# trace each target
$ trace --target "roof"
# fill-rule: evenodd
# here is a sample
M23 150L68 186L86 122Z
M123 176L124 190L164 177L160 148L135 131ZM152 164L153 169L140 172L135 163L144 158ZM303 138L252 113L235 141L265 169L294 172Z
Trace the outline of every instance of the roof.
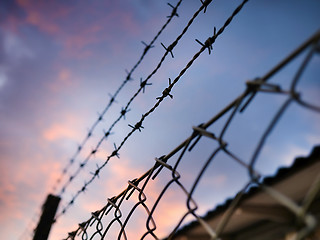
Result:
M243 214L237 217L237 212L232 217L229 224L224 230L225 233L230 234L244 229L250 227L259 222L270 222L270 220L277 222L288 222L292 214L280 204L257 186L253 186L244 194L239 203L239 210L245 210L243 211L238 211L238 215ZM275 175L263 178L261 183L267 186L271 186L275 189L283 193L295 201L298 202L302 200L313 181L320 171L320 146L315 146L309 156L296 158L290 167L279 168ZM208 212L203 218L214 230L223 214L229 207L233 200L233 198L228 198L223 204L219 205L214 209ZM206 234L204 230L197 220L186 225L176 232L174 239L175 239L179 236L183 236L192 232L193 235L198 234L196 239L199 239L199 236Z

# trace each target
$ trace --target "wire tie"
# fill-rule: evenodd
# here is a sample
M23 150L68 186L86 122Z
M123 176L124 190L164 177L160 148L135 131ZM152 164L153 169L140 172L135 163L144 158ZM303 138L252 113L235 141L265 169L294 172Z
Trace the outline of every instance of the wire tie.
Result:
M100 211L96 211L91 213L92 217L96 219L98 221L100 221L99 217Z
M140 190L138 187L139 181L138 183L137 178L135 178L135 179L131 181L130 180L128 181L129 187L128 185L128 190L131 188L133 188L126 198L126 200L130 200L129 199L132 195L135 190L141 191Z
M116 204L115 198L110 199L108 198L107 200L110 205L117 209L119 207L117 206L116 206L115 202Z
M71 239L74 239L77 233L77 231L72 231L74 232L69 232L68 235Z
M192 129L197 132L203 136L205 136L216 140L217 139L215 135L215 134L212 133L208 131L201 127L197 127L193 126Z
M85 228L88 222L83 222L79 224L78 224L80 229L83 231L85 231Z
M251 81L247 81L246 84L249 89L249 90L254 91L260 91L258 90L264 91L264 90L268 91L280 92L282 91L280 86L279 85L263 82L260 81L260 79L258 79ZM265 89L261 88L263 87L267 87Z
M169 169L170 170L174 169L172 167L172 166L161 160L162 159L155 158L156 162L160 164L160 165Z
M198 143L202 136L203 135L199 134L199 132L194 130L192 134L192 138L196 137L197 136L198 136L194 142L189 148L188 150L189 152L192 151L192 150L197 143ZM204 123L202 123L197 126L198 128L202 128L202 127Z

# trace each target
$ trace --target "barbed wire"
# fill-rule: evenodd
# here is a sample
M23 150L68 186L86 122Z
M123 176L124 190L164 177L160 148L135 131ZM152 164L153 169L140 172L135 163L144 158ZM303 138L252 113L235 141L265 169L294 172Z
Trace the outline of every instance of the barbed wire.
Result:
M182 190L186 199L186 211L165 239L180 239L176 234L188 215L196 220L203 228L210 239L219 239L223 233L226 225L235 213L250 186L255 185L291 212L299 223L303 223L295 235L295 239L303 239L315 230L319 223L313 214L309 212L310 207L320 190L320 174L314 179L302 202L297 202L263 182L263 175L255 167L259 156L268 137L290 105L295 103L310 111L320 114L320 106L305 101L302 97L302 92L298 92L297 85L301 80L302 74L315 54L319 54L320 44L320 30L297 49L262 77L246 82L246 88L243 93L238 96L208 121L193 128L192 134L168 154L155 159L153 166L140 177L128 181L128 185L119 195L109 198L106 205L99 210L92 212L89 219L79 224L77 229L69 233L66 240L80 238L84 240L96 238L103 239L109 234L112 225L116 223L120 229L117 233L117 239L128 239L126 228L134 213L139 207L147 213L145 224L146 231L142 234L140 239L144 239L149 236L155 239L159 239L156 233L157 223L154 217L155 212L167 191L174 186ZM221 218L216 228L214 228L196 212L198 205L194 197L195 188L199 187L200 180L204 175L212 161L217 158L218 154L223 154L237 163L246 170L250 179L229 204L227 209ZM256 95L263 93L273 93L287 98L279 106L277 111L267 124L266 129L262 133L256 146L252 153L252 157L245 161L231 150L232 147L224 137L234 122L237 115L244 112ZM182 165L187 153L193 150L202 137L210 139L217 145L212 151L193 180L189 191L181 179L182 173L177 170L178 166ZM266 82L308 48L309 51L299 67L297 72L291 81L288 89L283 88L281 84L270 83ZM171 178L162 187L153 204L147 204L148 195L146 188L162 171L171 174ZM226 117L220 130L217 134L206 130L224 117ZM128 214L124 215L124 205L129 198L135 202L134 206L129 209ZM168 160L180 152L177 158L170 165ZM169 91L163 94L162 99L169 95ZM111 217L111 221L106 221L107 216ZM137 196L137 200L133 200L133 196ZM113 209L114 217L110 216ZM139 130L136 126L134 129Z
M69 178L62 188L59 195L61 196L65 191L70 184L86 165L91 157L95 154L104 140L110 135L112 130L116 125L125 115L129 110L130 112L129 106L130 107L132 103L140 93L145 91L145 87L152 84L147 82L154 76L161 67L169 52L173 55L172 51L178 43L188 30L192 23L202 10L206 10L207 6L211 3L212 0L208 0L203 2L199 9L195 12L191 19L190 19L180 35L176 39L168 48L164 47L166 51L159 62L154 70L147 76L145 80L140 79L140 85L137 91L133 95L127 103L125 107L121 109L120 114L116 120L111 124L109 128L104 134L98 142L96 146L88 155L83 162L81 162L77 170L73 174L69 176ZM121 143L118 149L114 143L115 151L113 151L112 156L118 156L117 152L119 151L122 146L132 134L135 130L138 125L133 126L129 124L129 125L133 130L126 137ZM85 191L87 187L99 173L101 168L103 168L106 164L98 168L91 179L87 182L84 185L81 189L81 193ZM173 8L171 16L175 16L177 8ZM140 126L138 130L141 131L142 126ZM75 202L71 200L70 203L72 204ZM109 156L107 161L110 159ZM76 197L79 192L75 195Z
M169 77L169 86L162 91L162 96L155 98L158 100L152 108L144 114L142 115L141 119L137 123L133 125L128 124L132 129L124 138L117 148L115 144L115 150L109 155L104 163L100 166L97 165L97 169L91 173L92 177L88 180L85 183L73 196L71 200L68 203L56 217L56 221L60 217L65 214L68 208L73 205L75 201L81 193L85 192L88 186L98 177L100 172L108 163L111 158L116 156L119 157L119 151L134 132L139 131L143 128L142 124L145 119L158 108L162 101L167 97L173 97L170 93L173 87L179 80L187 70L206 48L210 48L215 41L223 32L227 26L231 23L233 18L237 15L248 0L244 0L234 11L217 33L214 30L214 35L208 38L206 42L181 71L179 75L171 83L171 79ZM194 20L201 11L206 9L206 8L211 1L205 1L201 6L195 13L189 21L187 25L182 32L172 44L167 48L165 53L157 67L155 69L144 81L146 83L156 71L160 68L162 63L169 52L171 52L174 47L186 32L191 25ZM129 101L130 104L135 96L142 90L144 86L141 86L135 95ZM124 108L125 110L128 108L129 104ZM122 118L120 116L118 119Z
M61 174L60 174L51 190L56 191L63 178L67 173L70 168L74 163L76 158L77 158L87 142L91 138L94 131L98 124L101 122L111 106L116 100L116 98L123 88L128 82L132 80L132 75L133 73L141 63L146 55L150 49L154 47L153 45L171 21L173 17L178 16L177 11L179 7L183 0L179 0L175 7L168 3L168 4L172 9L172 11L164 25L161 28L153 38L149 44L142 41L142 43L145 47L142 54L139 59L131 69L130 71L126 71L127 75L125 79L112 96L110 93L110 99L108 103L99 116L93 124L89 130L87 134L78 147L76 151L71 158L68 163L63 169ZM64 190L69 183L73 179L72 176L69 176L69 180L62 188L60 194L64 193ZM95 149L91 152L96 152L103 140L100 140ZM85 160L84 162L80 164L80 169L83 168L82 164L86 164L88 158L92 155L90 154ZM123 115L124 117L126 112L121 112L122 117ZM108 137L108 134L105 134L105 137Z
M122 108L120 114L116 120L112 123L108 129L100 139L97 144L95 148L90 152L83 162L81 162L77 170L71 175L67 181L63 186L59 194L62 195L70 184L86 165L91 157L95 154L101 145L104 140L110 135L113 129L116 125L125 115L130 110L129 108L134 100L140 93L145 91L145 87L152 84L148 82L155 73L159 70L167 56L169 52L172 52L173 48L177 45L179 41L187 31L192 24L194 20L199 14L202 10L207 8L211 1L207 1L200 6L200 7L194 14L185 27L182 32L170 46L172 46L167 48L166 47L166 51L159 62L154 70L149 74L145 80L140 79L140 86L133 96L130 99L124 108ZM131 131L118 148L115 145L115 150L112 154L112 156L118 156L117 153L125 142L131 135L135 130L135 126L128 125L134 129ZM90 183L87 182L80 190L85 191L88 184L92 183L89 181ZM175 16L177 7L173 8L173 12L172 12L171 16ZM101 169L97 169L97 175ZM93 177L98 176L94 174Z

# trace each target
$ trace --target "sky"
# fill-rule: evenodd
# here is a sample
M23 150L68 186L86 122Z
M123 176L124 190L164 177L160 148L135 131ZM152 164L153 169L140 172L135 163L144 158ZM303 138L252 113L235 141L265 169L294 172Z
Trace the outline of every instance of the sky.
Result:
M116 1L50 0L46 1L30 0L1 0L0 5L0 211L1 236L5 239L30 239L30 230L38 220L42 204L49 193L58 194L53 187L79 146L127 76L126 70L130 71L143 53L145 46L142 42L149 44L173 11L166 1L126 0ZM80 223L89 218L91 212L103 208L107 199L120 193L127 185L127 181L140 176L154 164L154 158L167 154L192 133L192 128L210 119L245 90L245 82L262 76L319 29L320 1L280 0L276 2L265 0L250 0L214 43L212 52L204 51L183 76L171 91L173 98L166 98L153 113L148 116L143 123L144 128L133 133L120 151L120 158L112 158L84 194L80 195L76 202L54 225L49 239L62 239ZM174 59L169 53L159 70L149 80L144 92L140 92L131 104L125 118L117 123L108 139L104 140L99 149L62 196L59 212L106 159L132 129L128 124L133 126L155 103L169 83L169 78L175 79L201 46L195 39L204 42L213 35L214 27L219 29L241 1L214 0L207 8L205 13L201 12L173 50ZM279 166L288 166L296 156L308 155L313 146L320 143L320 114L306 109L296 104L291 104L268 139L257 161L256 168L265 175L273 175ZM71 175L94 148L105 132L119 116L120 112L139 88L141 79L146 79L156 67L165 51L161 43L167 47L175 40L201 5L201 1L182 0L177 12L179 17L175 16L154 43L128 81L121 90L68 171ZM238 116L224 137L236 153L248 162L260 137L285 97L271 94L261 94L255 98L244 113ZM232 196L248 181L248 171L223 155L207 171L199 184L195 195L200 215ZM177 222L179 214L185 210L185 196L173 187L167 193L161 204L157 213L159 235L164 237ZM203 139L181 164L179 169L186 187L190 188L198 171L215 146L211 139ZM320 103L319 55L313 57L298 86L304 98L314 104ZM305 54L304 52L269 81L283 86L287 89ZM151 203L159 194L170 174L166 171L148 189ZM132 234L144 229L143 213L137 213L136 223L127 227ZM223 118L207 130L219 131L227 119ZM175 6L178 1L169 0L170 5ZM61 182L69 181L67 175Z

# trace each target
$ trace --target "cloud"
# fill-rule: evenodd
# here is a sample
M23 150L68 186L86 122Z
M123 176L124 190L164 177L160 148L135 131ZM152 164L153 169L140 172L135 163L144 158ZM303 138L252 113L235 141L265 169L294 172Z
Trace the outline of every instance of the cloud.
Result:
M3 43L2 41L3 46L3 50L5 55L12 65L13 61L14 63L18 62L22 59L29 59L34 57L34 53L26 45L18 36L12 33L6 32L3 36Z
M56 74L55 73L56 77L53 80L48 82L48 87L50 90L50 91L56 93L54 94L58 94L62 92L63 90L70 89L70 87L76 86L75 85L76 81L75 81L77 77L75 76L74 75L71 69L63 67L59 67Z
M81 138L82 137L80 133L78 132L74 126L78 121L76 116L74 116L70 114L66 114L61 122L53 122L50 126L43 130L42 135L42 137L46 140L50 142L59 140L64 139L70 139L77 140Z
M134 17L131 9L126 6L118 6L119 4L100 2L102 3L89 4L86 2L76 2L72 4L62 1L52 1L40 2L32 0L16 0L12 4L6 1L5 8L16 14L6 15L5 20L2 24L5 28L11 32L21 32L21 27L33 27L43 34L54 38L54 41L60 44L63 48L62 54L67 57L74 57L82 59L92 56L95 51L91 48L100 43L104 42L104 45L115 45L109 49L115 49L119 44L113 41L107 41L117 36L121 42L127 33L137 35L140 33L139 20Z
M27 144L19 144L19 152L15 149L10 149L11 144L7 142L1 141L1 148L6 147L5 151L1 151L1 159L2 159L0 171L0 209L1 213L0 218L0 222L14 221L18 219L23 219L23 212L29 212L30 215L34 209L30 208L30 206L39 206L40 202L43 198L43 194L54 182L58 176L60 168L60 164L55 161L54 157L49 154L45 156L40 153L42 148L38 145L38 152L30 153L30 146Z

